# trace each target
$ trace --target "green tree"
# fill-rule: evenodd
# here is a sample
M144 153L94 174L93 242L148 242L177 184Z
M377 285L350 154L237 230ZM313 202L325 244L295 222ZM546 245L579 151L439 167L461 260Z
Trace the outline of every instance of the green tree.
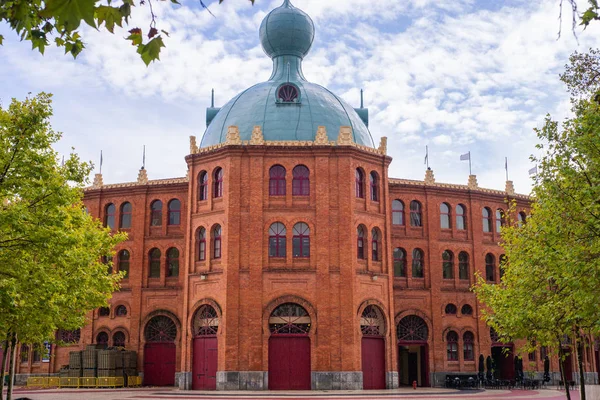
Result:
M511 225L501 231L508 262L503 265L505 272L500 285L488 285L480 277L474 289L480 301L484 304L483 318L506 339L532 339L539 345L550 345L562 352L561 342L565 336L575 339L581 379L584 373L580 354L584 344L584 334L600 332L600 243L600 127L600 102L598 98L600 54L596 49L586 54L575 53L561 78L571 94L572 116L560 123L547 116L543 127L536 131L542 144L537 145L544 155L533 159L539 166L533 190L531 214L523 226ZM585 387L582 383L582 398L585 399Z
M161 33L168 37L168 32L159 29L156 22L156 16L153 9L153 1L167 1L165 0L14 0L0 0L0 22L4 21L24 40L30 41L33 49L37 49L42 54L52 40L57 47L62 47L75 58L83 50L85 46L79 30L80 26L84 23L98 30L103 24L107 32L114 33L115 26L121 27L128 24L130 16L137 5L150 7L151 19L146 30L139 27L134 27L129 30L129 36L125 38L134 45L146 65L155 60L159 59L161 48L165 46ZM169 0L173 5L179 5L179 0ZM200 5L210 12L202 0L199 0ZM0 46L4 37L0 35ZM253 4L255 0L248 0ZM225 0L219 0L220 4Z
M13 100L7 109L0 109L0 335L6 351L10 342L13 357L19 343L39 344L46 340L53 340L56 329L74 329L84 326L89 311L106 304L112 292L118 288L119 274L108 274L106 265L101 262L102 256L111 256L115 246L126 237L122 234L112 234L86 212L82 202L83 187L92 165L81 161L74 153L61 165L52 147L60 138L60 134L52 130L49 122L52 112L50 95L43 93L23 101ZM9 399L12 380L9 384Z

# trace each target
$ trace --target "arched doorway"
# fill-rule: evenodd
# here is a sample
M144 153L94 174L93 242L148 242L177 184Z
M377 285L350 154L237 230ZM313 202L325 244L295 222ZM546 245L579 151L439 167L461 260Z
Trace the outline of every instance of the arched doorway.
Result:
M490 327L490 336L492 344L491 355L494 365L494 377L498 379L507 380L511 380L515 379L514 352L514 347L513 343L501 343L498 335L494 329Z
M399 385L411 385L416 381L418 386L429 386L428 359L428 328L426 322L421 318L415 315L409 315L400 320L397 327L398 345L399 381Z
M193 320L193 347L192 388L195 390L216 390L216 377L218 356L217 335L219 324L219 318L217 312L211 305L205 304L198 309Z
M311 358L310 339L308 335L311 325L311 320L307 311L299 305L294 303L284 303L276 308L271 314L269 320L269 328L271 335L269 339L269 369L268 384L270 390L311 390Z
M177 334L177 328L172 319L167 316L159 315L152 318L146 325L144 333L146 343L144 349L144 384L156 386L169 386L174 385L176 360L176 347L175 342Z
M386 389L385 372L385 326L383 314L380 308L374 305L369 305L363 311L360 320L360 326L362 334L361 349L361 358L363 377L363 389Z

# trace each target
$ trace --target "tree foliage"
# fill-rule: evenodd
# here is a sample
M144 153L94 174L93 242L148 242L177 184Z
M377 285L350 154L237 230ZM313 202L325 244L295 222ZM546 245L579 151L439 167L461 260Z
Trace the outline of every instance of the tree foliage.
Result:
M506 339L530 339L541 345L549 345L559 349L564 335L580 340L582 334L600 331L600 233L600 102L598 98L600 54L596 49L585 54L574 53L561 78L571 94L572 116L560 123L547 116L543 127L536 132L542 144L537 145L544 155L533 159L539 166L533 190L531 214L523 226L513 225L502 229L502 238L508 261L504 266L505 273L500 285L490 285L479 279L475 289L479 299L485 305L482 317Z
M102 256L111 256L114 246L125 238L122 234L112 234L86 212L82 202L83 187L92 165L81 161L74 152L61 164L51 146L60 139L60 134L52 130L49 123L51 115L51 96L44 93L24 101L13 100L7 109L0 110L0 339L11 338L23 343L39 343L53 339L56 329L75 329L84 325L89 311L106 304L112 292L118 288L119 274L108 274L106 265L101 262Z
M129 30L129 36L125 38L134 45L146 65L159 58L161 48L165 46L161 33L168 37L168 32L158 29L156 21L156 16L152 7L154 1L168 1L166 0L13 0L0 0L0 22L4 21L24 40L30 41L33 49L37 49L42 55L52 40L57 47L64 47L65 53L70 53L73 57L77 57L85 47L79 28L84 23L99 30L103 25L108 32L114 33L114 26L122 27L128 25L130 16L135 7L147 5L150 9L151 17L147 30L136 27ZM167 0L174 5L179 5L179 0ZM208 10L203 1L199 0L202 7ZM0 46L4 36L0 35ZM248 0L253 4L255 0ZM225 0L219 0L220 4Z

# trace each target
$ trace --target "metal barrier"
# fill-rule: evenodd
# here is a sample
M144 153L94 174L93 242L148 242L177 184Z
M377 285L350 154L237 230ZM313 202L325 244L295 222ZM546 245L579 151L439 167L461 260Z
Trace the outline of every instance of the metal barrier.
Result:
M48 387L48 379L50 378L40 377L30 377L28 378L27 379L27 387L41 387L43 388Z
M140 376L129 376L128 379L128 387L141 387L142 383L142 377Z
M48 380L48 387L59 387L60 383L60 378L58 377L49 377Z
M80 377L79 380L79 387L97 387L97 378L95 377Z
M124 378L122 377L98 377L97 380L97 387L123 387L124 385Z
M122 377L61 377L29 377L27 380L27 387L35 387L46 388L50 387L69 388L98 388L107 387L116 388L125 386L125 379ZM129 376L127 379L127 387L141 387L142 383L142 377L138 376Z
M59 387L62 388L64 387L77 388L79 387L79 377L63 377L59 378Z

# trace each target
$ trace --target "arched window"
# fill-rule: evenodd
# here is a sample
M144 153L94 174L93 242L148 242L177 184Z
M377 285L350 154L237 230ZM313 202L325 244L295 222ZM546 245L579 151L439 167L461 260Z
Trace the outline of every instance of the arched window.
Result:
M269 329L272 334L308 334L311 326L311 320L307 311L299 305L294 303L284 303L276 308L272 313L269 319Z
M504 226L505 222L504 217L504 211L501 209L497 209L495 214L496 220L496 232L499 233L501 232L501 227Z
M224 173L222 168L218 167L214 172L213 177L214 182L213 197L215 198L219 198L223 196L223 179Z
M402 248L395 248L393 255L394 277L406 277L406 251Z
M279 222L271 224L269 231L269 257L286 257L286 229L285 225Z
M518 226L521 227L526 223L527 216L526 216L525 212L522 211L518 213Z
M160 200L156 200L151 203L151 226L161 226L162 224L162 203Z
M115 220L116 208L114 204L110 203L105 208L105 221L104 225L110 229L114 229L115 227Z
M472 307L468 304L466 304L462 306L461 310L461 314L466 315L472 315L473 311Z
M149 256L149 277L152 278L160 278L160 266L161 262L160 257L161 259L161 253L159 249L154 248L150 251Z
M392 221L393 225L403 225L405 224L404 219L404 204L402 201L398 200L393 200L392 205Z
M466 214L466 207L460 204L456 206L456 229L459 230L466 230L467 223L466 222L467 219Z
M441 229L450 229L451 227L450 223L451 219L450 206L446 203L442 203L440 206L440 225Z
M146 342L157 342L161 343L174 342L177 336L177 327L173 321L168 316L160 315L152 318L145 327L144 334Z
M99 344L104 345L108 345L109 337L108 333L103 331L101 332L99 332L96 337L96 343Z
M465 252L460 252L458 257L459 265L459 279L464 280L469 280L469 257L467 253Z
M412 277L417 278L423 278L424 274L424 270L423 251L417 248L413 250L412 255Z
M505 268L507 261L506 255L502 254L499 258L499 275L500 281L504 275L505 271Z
M21 363L27 363L29 358L29 346L26 344L22 344L21 347L20 351Z
M494 282L495 280L495 258L491 253L487 253L485 257L486 271L486 280L490 282Z
M121 205L120 224L120 228L123 229L130 229L131 227L132 215L132 207L131 203L127 202L126 202Z
M172 199L168 204L168 225L180 225L181 219L181 202L177 199Z
M211 305L205 304L200 307L196 313L194 318L193 327L193 336L209 336L216 335L218 331L219 323L219 319L218 315L216 311Z
M118 260L118 271L121 272L125 272L124 280L125 279L129 277L130 258L130 254L128 250L123 250L119 253Z
M428 329L427 325L423 319L415 315L410 315L401 319L397 327L397 337L399 342L415 342L420 343L427 342L428 338Z
M308 225L305 223L298 223L294 225L293 232L293 257L303 257L305 258L310 256L310 231Z
M450 361L458 361L458 334L454 331L449 331L446 336L447 346L447 360Z
M213 258L215 259L219 259L221 258L222 250L222 245L221 236L222 232L221 227L220 225L216 225L213 229L212 233L213 249Z
M120 305L116 307L115 312L115 316L122 317L126 316L127 314L127 310L126 306L122 305Z
M422 225L422 216L421 203L415 200L413 200L410 204L410 218L411 226L417 227L421 227Z
M198 186L199 190L198 195L198 199L199 201L203 201L208 199L208 173L205 171L201 171L199 175L198 182Z
M64 343L68 345L71 344L75 344L79 342L80 340L81 333L80 329L72 330L62 330L62 329L57 331L56 336L57 341Z
M299 165L294 168L292 172L293 176L292 187L292 192L293 196L309 196L310 190L309 171L307 167L302 165Z
M450 250L446 250L442 253L443 265L443 279L453 279L454 277L454 263L453 254Z
M360 325L361 331L364 336L383 336L385 332L385 324L383 314L381 310L377 306L373 305L369 305L363 310L360 321Z
M197 260L200 261L204 261L206 257L206 231L204 227L199 227L196 232L196 240L197 246L196 244L197 252Z
M99 309L99 316L102 317L110 316L110 311L109 307L102 307L100 308Z
M276 165L271 167L269 173L270 178L269 183L269 196L284 196L286 193L286 172L285 168L280 165Z
M487 233L492 232L492 225L491 210L487 207L486 207L482 209L482 214L483 232Z
M378 229L374 228L371 235L372 241L372 260L375 261L379 261L380 259L380 234Z
M370 175L370 188L371 200L376 202L379 201L379 180L378 176L376 172L371 172Z
M166 277L177 277L179 274L179 250L176 248L169 248L166 253L167 257L167 266Z
M463 355L464 361L474 361L474 334L469 331L468 331L463 334Z
M121 331L118 331L113 334L113 346L118 347L125 347L126 337L125 333Z
M450 303L445 306L445 314L450 315L456 315L457 313L457 308L455 304Z
M364 198L364 174L360 168L357 168L355 174L355 189L356 197L359 198Z
M357 229L357 258L360 259L365 259L364 247L365 245L365 229L363 225L360 225Z

